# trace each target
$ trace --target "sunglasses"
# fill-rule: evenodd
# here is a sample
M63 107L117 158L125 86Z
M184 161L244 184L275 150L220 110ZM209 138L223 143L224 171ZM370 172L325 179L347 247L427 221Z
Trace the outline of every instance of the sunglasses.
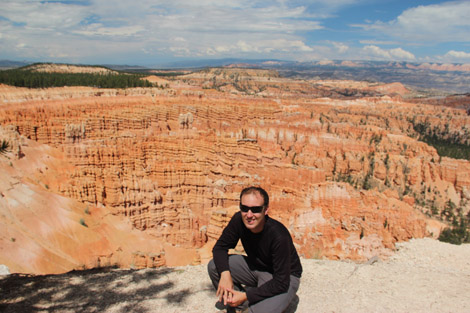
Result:
M264 205L260 206L252 206L252 207L241 204L240 205L240 209L241 211L247 213L250 209L252 213L261 213L264 208Z

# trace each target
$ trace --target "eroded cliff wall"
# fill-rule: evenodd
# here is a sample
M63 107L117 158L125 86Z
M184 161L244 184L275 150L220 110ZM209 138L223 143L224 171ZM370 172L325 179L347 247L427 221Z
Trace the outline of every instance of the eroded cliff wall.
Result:
M56 171L35 163L35 152L29 152L17 142L7 158L1 157L2 167L20 168L19 162L28 159L33 170L23 178L45 193L71 201L70 206L82 211L84 206L132 226L133 230L155 241L143 253L143 267L208 261L211 248L223 227L237 208L239 192L247 185L261 185L269 192L272 200L270 215L282 221L290 230L301 255L311 258L322 257L363 260L375 255L387 256L393 251L395 242L427 236L437 236L443 224L429 219L433 209L442 210L449 199L467 213L470 196L470 165L468 161L439 157L434 148L414 139L412 118L435 118L444 111L453 117L448 123L454 129L470 124L464 111L405 102L397 95L404 87L360 83L341 84L298 81L287 80L266 74L252 77L211 72L173 80L167 89L100 90L89 88L66 88L38 91L3 87L0 120L6 138L20 138L24 141L55 149L63 161ZM16 245L8 234L2 238L12 250ZM110 258L106 261L128 266L135 261L121 261ZM90 263L76 259L67 268ZM4 196L2 209L13 210ZM155 262L147 260L149 254L162 256ZM126 253L137 255L140 250L130 247ZM113 245L108 251L118 251Z

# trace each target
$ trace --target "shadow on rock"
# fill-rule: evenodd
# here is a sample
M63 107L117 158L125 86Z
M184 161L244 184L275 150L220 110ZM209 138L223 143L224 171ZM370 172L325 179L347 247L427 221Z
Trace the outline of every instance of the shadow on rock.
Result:
M50 275L36 276L13 274L0 280L0 312L35 312L39 311L56 312L101 312L109 310L116 312L146 312L150 310L145 307L145 301L158 297L165 298L168 303L183 302L189 294L189 290L185 290L168 293L174 286L167 275L174 270L168 268L135 270L123 270L115 268L101 268L92 270L74 271L59 275Z

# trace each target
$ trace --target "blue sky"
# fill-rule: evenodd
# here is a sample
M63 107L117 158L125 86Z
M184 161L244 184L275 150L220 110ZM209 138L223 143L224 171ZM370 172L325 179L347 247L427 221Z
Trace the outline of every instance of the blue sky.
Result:
M133 0L66 0L46 1L24 0L0 0L0 59L91 64L116 64L153 65L180 60L193 59L243 58L254 59L276 59L302 61L337 60L385 60L417 62L456 63L470 63L470 1L366 0L197 0Z

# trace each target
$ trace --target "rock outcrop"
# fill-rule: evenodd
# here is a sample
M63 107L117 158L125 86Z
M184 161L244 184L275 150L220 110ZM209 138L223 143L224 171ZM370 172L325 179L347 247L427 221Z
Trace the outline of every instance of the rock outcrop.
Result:
M239 193L243 187L253 184L265 187L271 196L271 215L280 220L288 227L301 254L306 257L363 260L375 255L389 256L398 241L438 235L444 224L430 219L436 209L440 213L450 200L466 214L470 208L470 165L468 161L440 157L434 148L417 140L412 119L437 120L440 108L406 102L399 94L407 91L398 85L386 86L364 83L325 82L288 80L263 72L257 76L230 69L221 72L211 71L173 78L167 89L98 90L91 88L59 88L48 90L29 90L2 86L0 120L5 138L26 142L21 150L24 157L0 157L3 180L14 186L27 185L28 191L18 205L31 214L58 218L73 210L73 233L80 233L83 243L75 242L77 255L61 244L68 240L44 238L50 250L61 257L65 265L25 267L18 251L10 259L2 252L0 262L19 272L55 272L83 266L88 267L108 262L122 266L149 266L189 264L208 261L211 247L223 228L237 208ZM469 125L470 120L463 110L446 108L445 112L456 118L447 121L451 129ZM2 247L11 251L21 245L10 240L21 236L2 233ZM32 238L41 226L33 223L23 228L22 245ZM61 162L39 161L43 157L29 146L40 151L52 149ZM12 211L11 194L3 192L0 202L2 211ZM36 251L30 259L54 259L50 253ZM67 202L54 211L40 203ZM133 245L146 240L152 244ZM3 225L14 225L10 218ZM81 217L88 226L79 225ZM56 226L50 226L48 233L52 233ZM83 213L87 206L92 214ZM98 263L97 256L106 256Z

